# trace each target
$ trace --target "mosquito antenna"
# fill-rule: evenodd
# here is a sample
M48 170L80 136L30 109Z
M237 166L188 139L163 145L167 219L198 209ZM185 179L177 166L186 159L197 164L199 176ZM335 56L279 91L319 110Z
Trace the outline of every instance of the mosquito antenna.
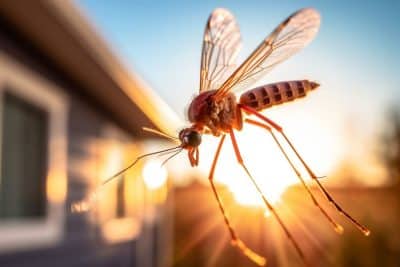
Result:
M178 147L177 146L176 151L173 150L164 152L157 155L157 157L162 157L169 154L173 153L182 148Z
M160 165L163 166L171 159L180 153L183 149L182 147L181 149L176 152L165 160L164 159L163 163Z
M174 148L165 149L160 151L144 154L138 157L129 165L120 171L110 177L103 182L101 183L100 187L101 187L107 184L134 166L137 162L143 158L150 156L174 150L181 147L182 146L172 147Z
M160 131L153 128L143 127L142 126L142 130L153 133L157 135L165 137L169 139L176 140L180 140L176 137L172 136Z
M73 203L71 206L71 210L74 212L80 212L88 210L90 207L92 202L96 200L98 191L104 186L110 182L117 178L124 173L134 166L140 160L144 158L149 156L176 150L176 149L181 147L182 146L179 146L171 148L145 154L142 155L137 157L133 162L123 169L105 180L105 181L101 183L87 199Z

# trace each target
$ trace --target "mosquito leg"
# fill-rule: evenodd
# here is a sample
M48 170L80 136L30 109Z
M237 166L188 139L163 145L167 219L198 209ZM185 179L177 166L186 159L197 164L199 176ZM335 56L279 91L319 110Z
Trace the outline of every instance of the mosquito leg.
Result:
M196 159L195 165L198 166L199 162L199 150L197 147L195 150L195 161Z
M251 181L260 195L263 201L268 209L274 216L284 231L286 235L293 245L298 253L300 257L306 266L311 266L306 259L304 254L297 242L286 226L281 218L270 202L267 200L261 189L256 182L244 163L243 159L240 152L235 136L233 131L231 128L230 132L230 136L235 153L238 162L244 170Z
M310 177L314 180L321 191L326 198L338 211L340 213L347 218L366 236L370 235L370 230L368 229L351 216L345 211L341 207L331 196L327 190L323 186L317 177L311 169L306 163L300 155L294 146L283 131L282 127L277 124L276 123L250 107L243 105L239 106L246 112L256 116L265 122L280 133L291 148L306 170Z
M188 151L188 156L191 166L194 167L195 165L195 160L193 156L193 151L194 150L190 149Z
M297 177L301 182L304 188L305 188L309 195L313 203L321 212L333 226L335 231L340 234L343 232L343 227L335 221L329 215L320 205L301 175L301 174L295 166L289 157L277 138L271 128L267 124L263 123L253 120L249 119L245 119L245 122L262 128L268 131L277 145L292 169L295 173Z
M220 211L223 215L225 223L229 231L231 237L232 243L235 246L245 255L251 260L260 266L264 266L266 263L266 259L250 249L244 243L238 236L231 225L228 218L227 213L226 213L222 202L214 183L214 174L216 166L220 153L223 144L225 139L225 135L223 135L220 140L216 153L214 157L208 178L210 182L214 195L218 203Z

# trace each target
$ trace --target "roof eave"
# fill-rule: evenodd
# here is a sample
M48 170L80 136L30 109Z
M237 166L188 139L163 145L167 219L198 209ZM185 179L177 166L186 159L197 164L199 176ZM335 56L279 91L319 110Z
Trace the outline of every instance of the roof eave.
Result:
M170 134L175 134L175 131L181 122L175 112L137 76L129 72L119 59L117 55L89 22L81 11L70 1L17 1L9 0L3 2L0 8L0 13L30 40L69 76L82 85L88 95L94 98L108 111L119 118L119 122L136 134L142 126L154 126Z

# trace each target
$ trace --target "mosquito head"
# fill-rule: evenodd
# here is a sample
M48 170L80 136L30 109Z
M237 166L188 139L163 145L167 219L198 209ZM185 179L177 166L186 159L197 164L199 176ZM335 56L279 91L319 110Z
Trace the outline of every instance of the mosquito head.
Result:
M179 134L179 138L181 142L181 146L186 149L194 149L198 147L201 143L201 133L196 130L192 128L186 128L182 130L181 130Z
M191 164L191 166L197 166L199 162L199 150L198 148L201 143L201 133L195 129L193 128L184 128L179 134L179 138L181 142L181 147L188 150L188 157Z

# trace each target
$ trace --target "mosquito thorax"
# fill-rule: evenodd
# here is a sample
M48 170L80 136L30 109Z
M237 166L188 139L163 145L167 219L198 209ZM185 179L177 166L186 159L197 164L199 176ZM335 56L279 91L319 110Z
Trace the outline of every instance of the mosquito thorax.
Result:
M200 122L206 117L207 117L210 111L210 103L212 100L211 96L215 94L215 90L210 90L202 93L201 93L193 99L189 107L188 111L188 115L189 121L193 123Z
M196 130L192 128L184 128L179 134L179 138L182 144L182 147L185 148L194 148L198 147L201 143L201 133Z

